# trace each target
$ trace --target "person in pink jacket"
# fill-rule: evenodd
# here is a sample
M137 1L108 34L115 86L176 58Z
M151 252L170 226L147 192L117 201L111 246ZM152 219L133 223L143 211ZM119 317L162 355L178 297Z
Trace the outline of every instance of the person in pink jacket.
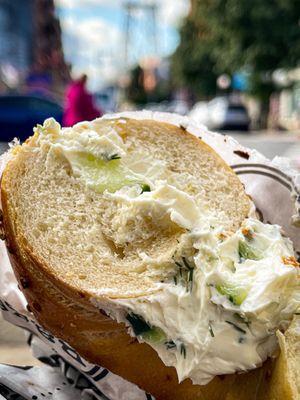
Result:
M97 117L99 117L103 114L101 110L97 109L94 105L92 95L88 91L86 87L87 75L83 74L79 79L73 81L68 87L66 91L65 98L65 108L63 118L63 125L67 127L72 126L78 122L87 120L88 121L92 120Z

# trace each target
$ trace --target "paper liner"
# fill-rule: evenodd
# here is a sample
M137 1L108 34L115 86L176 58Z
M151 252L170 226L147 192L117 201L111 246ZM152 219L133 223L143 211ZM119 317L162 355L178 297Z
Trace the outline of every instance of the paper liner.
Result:
M104 115L104 119L117 118L151 119L176 125L199 137L216 151L235 171L245 186L245 190L252 198L262 221L282 226L285 233L293 242L296 253L300 258L300 173L292 168L289 159L276 157L271 161L256 151L243 147L233 138L208 131L205 127L197 125L191 119L173 114L143 111L144 112L127 112L118 114ZM86 399L89 394L99 399L120 400L148 400L152 399L151 395L147 394L134 385L115 375L103 368L88 362L66 343L44 330L27 311L25 298L19 289L7 256L4 242L0 242L0 305L4 319L33 333L39 342L36 353L40 353L40 357L49 359L49 348L53 358L58 357L61 365L67 365L73 369L73 374L78 374L90 383L92 392L88 392L87 388L79 389L67 381L63 391L57 390L53 396L48 398L69 400L77 398ZM26 399L32 399L32 387L43 384L43 391L53 393L51 389L61 386L62 374L52 368L36 368L28 370L16 369L6 366L0 366L0 397L1 395L1 384L20 394ZM0 157L0 175L10 157L7 152ZM39 392L35 391L37 399L41 398Z

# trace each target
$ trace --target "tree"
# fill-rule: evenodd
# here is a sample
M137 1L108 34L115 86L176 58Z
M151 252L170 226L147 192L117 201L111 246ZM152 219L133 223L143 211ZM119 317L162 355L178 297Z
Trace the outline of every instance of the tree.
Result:
M223 64L231 69L235 69L246 66L250 67L257 72L269 72L279 68L286 68L295 67L299 61L300 55L300 29L299 25L300 15L300 5L299 0L225 0L213 0L206 2L199 0L197 4L210 26L216 43L214 54Z
M178 82L183 78L186 84L192 85L196 78L185 72L189 70L187 64L196 60L193 70L200 80L203 75L203 64L206 58L205 52L202 48L207 46L207 50L213 73L219 73L228 72L232 74L240 70L247 70L249 74L249 92L259 98L263 104L267 104L270 95L276 88L272 80L272 73L279 68L289 69L298 67L300 58L300 0L193 0L191 12L184 24L181 31L181 41L173 59L180 71L177 75ZM189 58L181 58L177 57L187 48L189 49ZM188 26L191 26L193 20L193 33L188 35L185 33ZM202 91L200 83L198 90ZM185 43L187 39L189 43Z
M213 45L206 26L197 12L188 16L180 31L181 41L177 49L172 58L172 75L176 84L189 87L192 91L200 97L206 98L215 95L216 91L216 81L218 74L216 61L212 55Z

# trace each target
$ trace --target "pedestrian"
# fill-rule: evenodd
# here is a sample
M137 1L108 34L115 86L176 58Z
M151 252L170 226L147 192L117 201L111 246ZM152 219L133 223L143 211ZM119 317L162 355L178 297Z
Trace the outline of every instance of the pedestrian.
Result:
M101 116L103 114L102 111L95 107L92 96L88 91L86 87L87 79L87 75L83 73L78 79L71 82L66 91L65 98L65 106L63 118L63 126L72 126L77 123L85 120L89 121Z

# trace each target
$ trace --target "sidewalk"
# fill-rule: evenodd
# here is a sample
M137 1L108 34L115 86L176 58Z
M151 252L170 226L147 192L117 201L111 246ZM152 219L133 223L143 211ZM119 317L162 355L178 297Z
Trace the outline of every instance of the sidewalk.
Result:
M12 325L3 320L1 315L0 318L0 364L25 365L37 365L39 364L38 360L34 359L31 353L30 349L26 343L26 339L23 330Z

